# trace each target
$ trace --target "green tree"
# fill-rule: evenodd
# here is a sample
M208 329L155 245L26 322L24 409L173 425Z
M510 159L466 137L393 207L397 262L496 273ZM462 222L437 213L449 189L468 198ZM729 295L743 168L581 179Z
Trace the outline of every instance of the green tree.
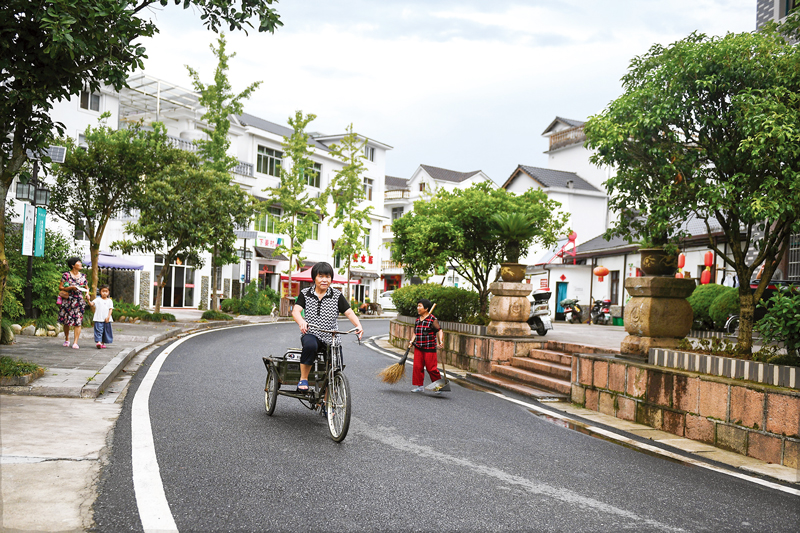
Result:
M327 193L322 194L316 199L307 189L309 179L316 171L310 157L312 150L309 143L310 136L305 131L306 126L317 117L313 114L304 116L302 111L297 111L294 117L288 119L289 125L293 128L293 132L289 137L285 137L282 144L284 155L292 160L292 165L281 165L280 182L279 187L264 189L267 199L266 206L276 203L281 205L282 215L276 223L276 233L287 235L289 239L276 248L276 254L286 254L289 258L289 268L287 272L289 279L289 287L291 287L291 277L295 262L300 264L304 258L301 255L304 242L311 237L314 226L320 222L326 211Z
M158 123L154 124L152 131L143 130L138 123L121 130L114 130L105 125L106 114L98 127L88 127L84 132L87 148L78 147L73 139L68 138L58 141L68 147L65 163L54 165L56 183L51 195L50 212L82 231L88 237L92 267L91 274L92 294L96 294L99 276L98 259L101 242L109 221L117 212L130 212L140 191L142 177L156 172L163 156L169 157L171 151L164 126Z
M336 173L328 187L328 194L333 200L335 205L332 217L333 227L342 227L342 234L336 241L334 250L345 262L339 273L346 274L349 282L352 261L352 257L365 251L364 236L368 231L371 224L372 205L361 206L366 199L362 174L366 171L364 149L367 141L359 138L358 134L354 132L351 124L341 142L331 146L331 155L340 159L345 165ZM348 283L347 295L349 299L350 288Z
M613 206L623 215L616 231L635 233L628 214L645 209L648 219L663 228L675 219L686 219L690 213L705 221L709 236L709 246L744 280L739 289L741 316L738 344L742 352L751 353L754 308L788 246L790 233L800 230L800 82L800 49L790 44L773 24L761 32L711 37L695 33L667 47L655 45L645 55L634 58L623 80L624 94L586 124L587 145L597 150L593 162L617 167L617 175L605 182ZM715 218L732 247L725 251L713 237L710 224ZM757 289L752 291L747 282L763 262L767 265ZM751 249L755 252L751 261L746 260Z
M236 3L225 0L140 0L133 2L114 0L5 0L0 17L0 152L0 302L3 298L8 267L5 251L5 201L12 182L19 173L24 181L29 177L23 171L27 157L26 150L38 151L45 147L56 131L63 136L64 125L53 121L50 116L53 102L67 99L85 90L97 91L103 83L118 89L124 86L128 74L143 67L146 51L140 38L153 36L158 30L154 22L141 17L152 6L181 5L198 9L205 26L215 32L225 24L232 30L245 30L253 27L250 19L258 18L258 30L272 32L282 24L277 13L271 6L275 0L242 0Z
M532 189L519 196L502 189L494 189L489 183L483 182L466 189L440 190L430 201L416 201L413 210L395 221L391 226L395 236L392 248L392 259L403 264L407 276L422 275L450 263L460 275L469 281L480 295L480 309L485 315L488 307L488 288L494 269L503 259L509 239L498 238L493 218L495 213L510 212L522 212L537 229L534 235L519 242L521 249L527 249L534 241L546 246L552 246L563 231L567 215L554 213L560 204L548 198L544 192Z
M196 154L172 148L171 160L156 174L145 177L137 204L140 214L137 221L126 224L126 233L134 238L113 242L112 247L129 254L134 251L164 254L164 266L158 274L155 313L160 312L165 280L169 274L170 266L179 256L184 262L188 260L202 266L201 253L206 250L216 221L207 208L220 202L217 196L226 192L219 184L223 182L217 172L203 167Z
M238 94L234 94L228 78L228 61L237 54L226 54L226 41L223 33L218 39L218 48L210 46L213 54L218 60L213 84L205 85L196 71L187 65L195 89L201 94L199 102L207 109L202 118L212 127L207 132L209 138L195 141L204 166L215 171L223 182L219 184L220 189L226 186L235 189L225 194L227 198L215 207L232 209L228 212L222 211L217 213L217 223L210 234L212 257L212 291L211 310L218 311L217 289L219 285L217 274L217 267L237 262L235 246L236 241L235 228L245 225L254 213L253 200L236 185L230 183L230 173L238 163L238 159L227 154L230 144L228 134L230 127L230 116L241 114L243 110L243 103L262 82L255 82ZM236 196L241 200L237 203Z

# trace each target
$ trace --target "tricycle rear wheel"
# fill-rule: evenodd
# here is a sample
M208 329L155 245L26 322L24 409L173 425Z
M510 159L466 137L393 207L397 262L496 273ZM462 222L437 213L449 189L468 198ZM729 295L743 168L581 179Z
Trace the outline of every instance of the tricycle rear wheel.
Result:
M265 408L267 415L271 416L274 412L279 389L277 375L273 366L269 365L267 369L267 375L265 389Z
M349 383L345 375L340 371L336 371L332 379L327 388L326 393L325 405L330 436L336 442L341 442L346 437L349 427L351 412L351 401L350 396Z

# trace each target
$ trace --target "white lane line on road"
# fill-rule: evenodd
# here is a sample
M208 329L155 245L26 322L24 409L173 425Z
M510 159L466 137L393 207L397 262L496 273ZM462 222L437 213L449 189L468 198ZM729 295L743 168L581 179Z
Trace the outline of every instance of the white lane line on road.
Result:
M624 443L629 446L670 458L681 462L710 470L790 494L800 496L800 490L785 486L739 472L721 468L709 463L681 455L646 443L642 443L617 433L598 427L585 424L573 418L566 416L562 413L548 409L544 409L536 405L516 399L508 397L494 391L488 393L500 398L546 415L549 417L556 418L579 425L589 431L618 442Z
M570 490L556 487L507 472L490 466L477 463L467 459L446 454L429 447L412 442L402 435L393 432L391 428L370 426L355 417L351 421L351 430L364 437L374 440L403 452L414 454L431 460L437 464L445 463L450 465L467 469L475 473L492 478L505 485L520 487L530 493L549 497L567 504L608 514L636 523L637 527L679 532L685 530L662 523L589 497L584 496Z

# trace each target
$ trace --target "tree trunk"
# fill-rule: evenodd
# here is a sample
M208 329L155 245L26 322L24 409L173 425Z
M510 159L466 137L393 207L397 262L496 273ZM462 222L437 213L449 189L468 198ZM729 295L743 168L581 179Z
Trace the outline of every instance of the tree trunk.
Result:
M99 243L91 243L90 246L91 272L92 277L90 293L89 294L92 299L97 295L97 290L99 278Z
M0 205L0 320L2 317L2 312L6 286L6 283L10 268L5 252L5 221L6 197L9 186L4 178L0 184L0 193L2 196L2 202Z
M752 354L752 335L754 322L755 304L755 300L748 283L743 284L740 279L739 293L740 299L740 317L738 338L737 340L740 353L747 354Z
M156 301L154 311L156 313L160 313L161 309L161 305L163 298L163 294L164 280L169 272L170 264L173 259L168 257L165 260L165 264L160 273L159 276L157 287Z
M214 245L212 253L212 259L211 263L212 271L212 288L211 311L218 311L218 296L217 292L219 285L218 273L217 268L217 247L218 246Z

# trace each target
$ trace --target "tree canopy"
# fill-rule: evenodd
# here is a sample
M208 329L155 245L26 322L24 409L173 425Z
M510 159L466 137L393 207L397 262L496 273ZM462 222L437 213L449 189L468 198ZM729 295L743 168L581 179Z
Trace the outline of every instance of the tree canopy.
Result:
M622 215L613 232L627 236L642 229L631 223L636 213L646 215L650 230L666 230L677 219L685 220L692 213L707 224L710 248L737 273L740 280L741 322L738 344L743 351L751 351L754 303L759 299L789 243L789 234L800 229L800 53L772 24L763 31L712 37L695 33L667 47L655 45L644 55L634 58L623 80L624 94L586 123L587 146L597 150L593 163L616 166L617 174L606 182L611 206ZM715 219L731 246L727 252L711 235ZM767 264L762 279L754 293L748 283L761 263ZM755 252L753 261L746 260L751 247Z
M457 272L475 287L480 296L481 312L486 314L488 306L488 289L495 267L503 260L509 240L498 235L492 216L497 213L514 212L525 214L536 230L530 237L519 242L520 249L527 249L534 241L548 247L556 243L566 221L566 215L554 213L561 204L548 198L544 191L531 189L518 196L503 189L495 189L489 183L483 182L466 189L449 190L441 189L428 201L422 200L415 202L413 210L395 221L391 226L395 236L392 246L392 259L403 264L407 276L423 275L451 263Z
M204 26L215 31L226 24L231 30L246 30L253 27L251 19L258 18L258 31L273 31L283 24L272 6L276 0L153 0L126 1L109 0L5 0L0 15L0 301L3 296L8 265L5 255L5 200L11 183L24 167L27 158L26 150L40 151L53 135L63 135L65 126L53 122L50 116L53 102L67 99L84 91L97 91L104 83L118 90L123 87L129 73L142 68L147 52L139 39L154 35L158 30L156 24L142 16L147 8L172 4L199 10Z

